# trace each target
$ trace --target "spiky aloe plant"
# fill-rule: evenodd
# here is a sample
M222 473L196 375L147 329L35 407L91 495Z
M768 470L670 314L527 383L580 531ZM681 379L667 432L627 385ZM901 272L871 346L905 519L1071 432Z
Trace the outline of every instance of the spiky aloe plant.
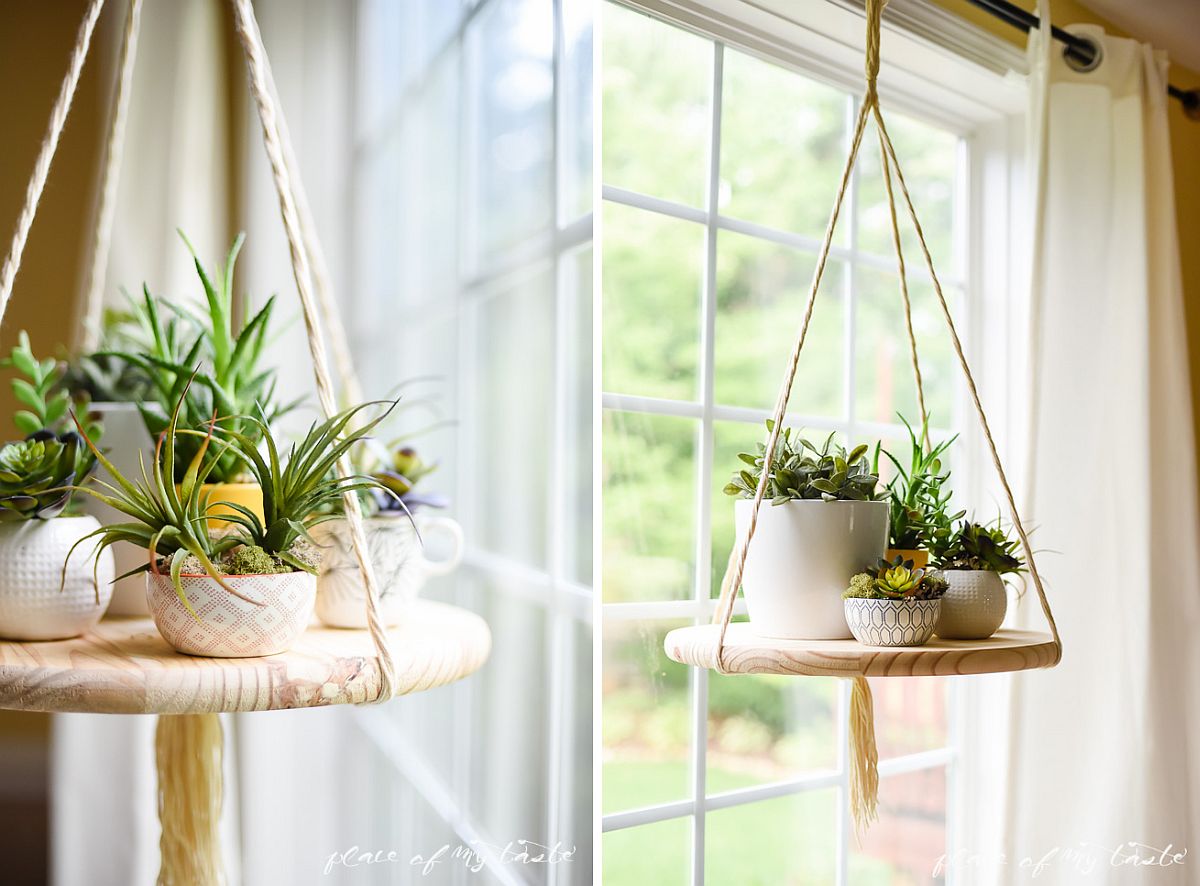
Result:
M928 418L922 425L919 436L903 415L898 415L908 432L910 448L907 468L890 452L878 445L875 460L877 473L880 453L892 463L898 473L886 486L886 496L889 503L889 544L891 548L915 550L928 547L936 533L964 516L965 512L949 513L950 491L948 487L950 472L944 463L944 456L958 435L934 445L929 442Z
M144 351L125 350L113 353L148 374L157 403L141 406L142 417L152 438L165 432L174 403L183 398L178 427L200 432L214 415L221 416L223 423L260 442L264 427L248 418L263 413L271 422L298 404L276 405L274 370L261 368L259 362L267 342L274 301L274 295L250 318L235 316L233 293L234 269L245 236L238 234L216 279L207 272L187 238L179 232L193 259L205 296L205 311L191 311L168 304L167 308L144 287L142 299L136 303L137 316L148 344ZM237 479L244 466L229 447L212 447L208 456L215 463L208 472L211 482L227 482ZM177 444L181 457L178 467L181 471L204 438L203 434L182 434ZM194 371L198 362L204 362L203 371Z

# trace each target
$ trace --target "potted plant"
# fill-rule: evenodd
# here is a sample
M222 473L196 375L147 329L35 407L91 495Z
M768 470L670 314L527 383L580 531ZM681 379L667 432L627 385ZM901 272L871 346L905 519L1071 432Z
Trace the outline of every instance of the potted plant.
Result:
M275 300L272 296L252 318L234 311L233 272L245 236L238 234L219 273L210 276L181 231L180 235L190 252L205 295L204 311L191 310L159 301L145 287L136 312L146 349L113 352L119 357L149 376L154 402L139 405L148 435L155 440L164 432L176 403L181 405L177 421L181 429L200 430L215 416L222 416L222 427L242 434L256 444L261 441L268 425L298 404L280 406L275 404L275 372L258 366L267 339ZM212 529L228 529L233 525L230 518L246 507L262 516L262 492L232 449L208 447L206 480L200 493ZM178 441L175 483L182 483L184 471L205 435L184 435ZM196 363L204 363L203 371L195 372Z
M995 633L1003 622L1007 607L1007 595L1003 576L1024 571L1024 562L1018 552L1018 541L1009 538L999 521L989 526L964 520L956 530L937 540L932 552L936 563L949 583L935 632L943 639L985 639Z
M139 404L154 396L150 376L145 370L121 357L117 352L147 352L151 346L145 329L140 322L136 303L131 300L129 310L105 309L96 350L79 355L69 362L62 384L77 404L77 410L84 411L104 427L105 452L114 464L126 475L135 475L143 461L148 463L153 456L153 444L140 413ZM113 585L108 613L116 615L147 615L143 580L140 575L117 580ZM124 574L145 561L145 551L126 542L112 547L117 574ZM79 503L83 511L93 516L103 524L122 521L122 515L90 496L81 496ZM111 478L102 467L97 472L97 478L111 482Z
M430 516L424 510L445 507L446 501L442 496L416 489L421 480L436 469L436 464L426 463L415 449L401 441L374 447L368 439L361 448L370 454L360 457L361 469L381 484L364 497L368 516L365 522L366 537L378 585L381 618L388 627L399 623L409 605L428 578L448 574L456 568L462 556L463 538L461 526L451 518ZM365 593L345 520L338 518L321 524L313 534L323 553L316 610L322 622L334 628L366 628ZM444 559L432 560L425 556L423 541L436 533L445 536L452 550Z
M865 563L881 559L887 546L889 506L878 498L878 479L866 456L869 447L861 444L849 451L833 443L832 433L820 448L786 428L780 436L766 491L772 506L761 509L743 573L743 586L751 623L761 636L792 639L844 639L850 636L841 599L847 578ZM754 496L762 471L765 446L759 443L757 454L743 453L738 456L746 466L737 472L723 491L740 499L735 504L735 520L738 538L746 537Z
M889 540L888 559L912 560L917 569L929 564L928 546L931 534L940 526L961 518L965 512L948 515L950 494L948 483L950 472L944 468L943 457L957 436L933 446L929 443L928 418L922 425L920 435L916 434L908 421L900 414L900 419L907 430L910 441L907 469L891 452L877 447L876 470L880 451L892 463L897 473L887 485L886 496L889 506Z
M166 428L158 439L152 472L135 481L126 477L88 440L89 447L115 480L83 490L131 518L129 522L99 527L86 538L96 538L100 551L120 541L131 541L147 549L147 561L136 570L146 573L147 603L160 633L180 653L218 657L268 656L289 649L311 620L320 552L311 542L311 528L332 517L328 507L342 495L378 486L377 481L361 476L338 478L332 471L337 460L382 419L382 415L353 428L351 424L370 404L358 405L314 426L280 458L277 444L262 418L235 415L227 428L223 419L210 422L203 431L179 428L186 388L173 408ZM210 471L227 454L232 454L262 490L261 513L246 505L228 502L227 530L215 530L206 518L213 503L206 503L202 491ZM178 485L180 439L196 439ZM240 429L253 425L258 432L250 436ZM219 457L209 457L210 447L220 449ZM267 454L257 451L260 440Z
M849 589L843 593L845 614L854 637L864 645L885 647L920 646L926 643L932 635L939 616L943 596L948 586L946 579L935 571L916 567L913 562L897 556L891 560L880 560L876 566L852 576Z
M14 393L23 407L13 418L26 439L0 445L0 637L16 640L51 640L78 636L90 629L102 617L109 600L114 569L111 554L104 552L95 557L69 556L77 542L99 526L94 517L77 514L71 488L85 481L94 468L94 458L81 437L69 428L69 396L58 385L66 368L51 359L39 361L33 355L26 332L20 332L19 343L4 362L19 373L12 383Z

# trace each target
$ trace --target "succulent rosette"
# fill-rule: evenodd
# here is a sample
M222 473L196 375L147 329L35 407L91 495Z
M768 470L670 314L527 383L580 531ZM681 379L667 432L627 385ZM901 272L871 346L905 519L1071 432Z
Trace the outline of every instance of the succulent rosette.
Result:
M440 494L415 490L416 486L422 478L436 470L437 464L426 463L412 447L403 447L388 451L379 460L383 466L371 472L371 477L380 483L382 488L371 489L379 514L405 514L421 507L444 508L449 502Z
M84 482L95 468L95 458L78 433L70 432L57 435L47 430L41 430L20 441L9 442L0 447L0 523L34 519L50 519L62 513L72 501L72 487Z

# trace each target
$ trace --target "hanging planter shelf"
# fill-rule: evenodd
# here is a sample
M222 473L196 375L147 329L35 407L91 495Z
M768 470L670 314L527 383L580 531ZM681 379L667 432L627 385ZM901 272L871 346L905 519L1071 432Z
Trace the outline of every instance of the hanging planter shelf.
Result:
M170 647L148 617L109 617L81 638L47 642L0 641L0 709L57 712L188 714L277 710L379 701L381 682L375 649L369 632L310 626L290 651L260 658L203 658L180 654ZM487 625L479 616L455 606L416 600L403 624L388 631L396 670L394 692L399 695L428 690L462 679L480 668L489 655L491 638Z
M919 647L867 647L854 640L791 640L764 638L754 633L749 623L730 623L722 647L719 625L690 626L670 631L663 640L667 657L681 664L714 669L720 648L722 674L772 674L853 678L969 675L1039 669L1055 666L1060 659L1060 649L1050 634L1030 631L1002 630L985 640L944 640L936 638Z

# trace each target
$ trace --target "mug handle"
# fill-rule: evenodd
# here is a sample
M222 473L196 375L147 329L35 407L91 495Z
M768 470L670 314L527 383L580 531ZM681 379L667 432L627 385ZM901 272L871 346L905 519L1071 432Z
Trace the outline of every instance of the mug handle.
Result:
M423 557L424 570L428 576L441 576L451 573L461 562L464 551L464 537L462 527L450 517L439 517L417 516L422 537L435 534L439 532L449 537L453 546L452 552L447 558L440 560L431 560Z

